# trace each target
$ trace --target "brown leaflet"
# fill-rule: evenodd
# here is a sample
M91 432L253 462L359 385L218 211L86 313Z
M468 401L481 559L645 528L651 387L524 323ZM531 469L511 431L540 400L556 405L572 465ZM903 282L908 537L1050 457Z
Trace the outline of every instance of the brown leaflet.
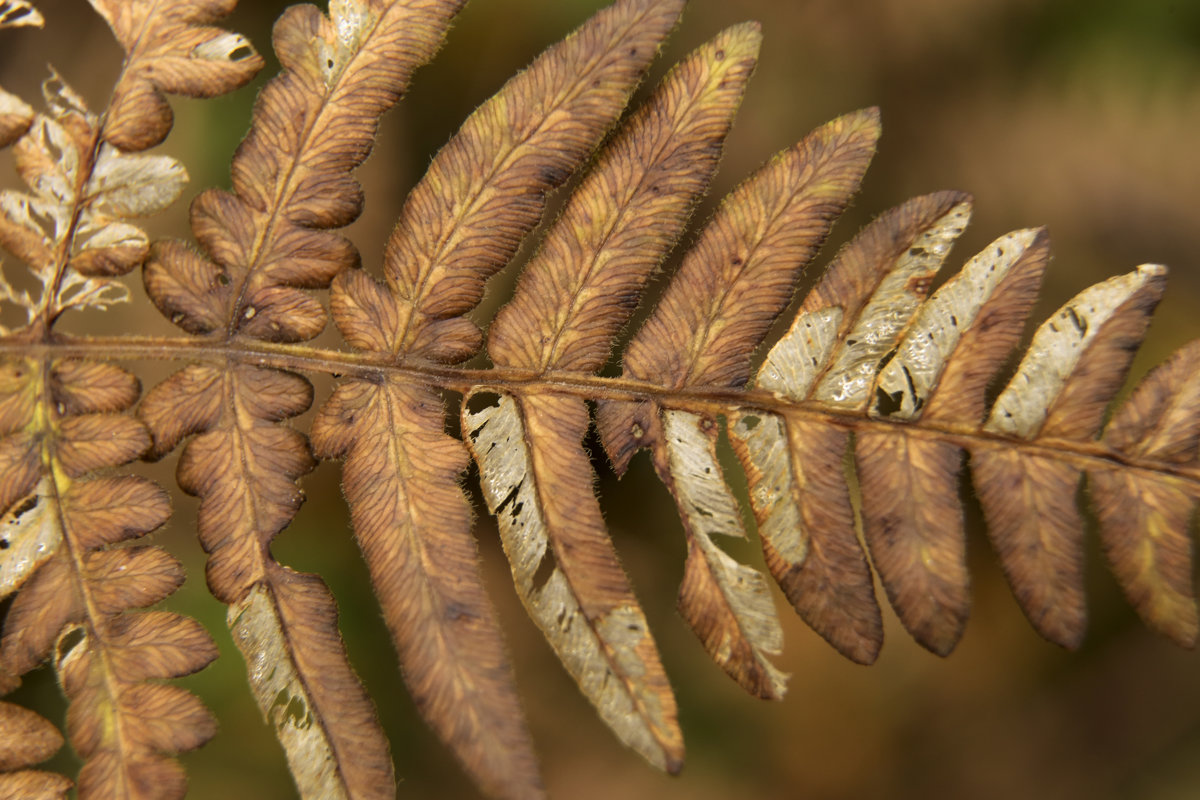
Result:
M54 755L63 745L63 737L53 725L32 711L7 702L0 702L0 730L4 735L0 737L0 797L28 800L49 800L65 797L73 783L61 775L29 769Z
M286 751L290 770L303 798L392 798L395 781L387 747L380 747L380 733L371 702L347 661L338 628L336 605L327 587L318 577L268 563L269 583L257 583L245 597L229 606L228 623L235 642L247 662L250 685L263 714Z
M747 412L730 429L730 439L746 472L767 567L801 618L840 652L858 663L869 664L875 661L883 640L882 622L869 566L856 535L854 513L842 466L849 438L848 431L788 415L777 416Z
M1094 286L1076 296L1039 328L1013 378L998 397L983 429L988 432L1041 443L1062 439L1090 440L1097 432L1105 408L1118 387L1164 285L1165 268L1147 265ZM1013 590L1034 627L1045 637L1071 649L1080 645L1086 624L1083 579L1082 525L1074 500L1082 468L1077 463L1024 452L1018 445L981 442L971 448L972 468L991 536Z
M104 139L125 151L141 151L160 143L172 127L173 115L163 93L205 98L225 94L247 83L262 67L264 62L244 36L207 25L231 13L238 0L91 0L93 7L106 20L126 54L125 65L111 99L105 123Z
M56 774L30 770L0 774L0 796L18 798L25 800L62 800L68 797L73 784L68 778Z
M0 729L7 735L0 739L0 771L9 772L46 761L60 749L64 738L52 724L34 712L8 702L0 702Z
M654 448L654 465L659 476L674 497L687 537L688 553L678 599L678 609L716 664L751 694L766 699L783 699L787 675L776 668L767 657L781 653L783 636L768 583L762 573L733 559L716 544L715 535L745 538L739 505L725 482L716 454L718 431L716 420L684 411L666 410L661 414L663 438Z
M576 682L605 722L623 742L661 769L677 773L683 764L683 743L676 716L676 705L647 622L610 541L592 487L593 473L581 443L589 422L586 404L572 397L502 395L498 404L470 414L464 407L462 428L480 470L482 488L490 511L496 515L504 547L522 603Z
M935 653L945 656L954 648L964 629L970 602L961 506L957 486L963 451L955 445L922 438L919 434L864 431L855 435L855 453L863 510L863 525L873 564L883 580L891 604L914 639Z
M16 596L3 621L3 636L0 640L0 676L6 675L14 679L19 678L42 662L50 652L56 638L66 624L82 620L84 616L84 600L77 586L72 579L72 566L60 549L59 554L41 566Z
M1198 625L1193 583L1191 524L1197 503L1198 492L1193 484L1176 485L1155 475L1150 475L1127 469L1089 469L1089 494L1100 522L1100 536L1106 558L1125 594L1147 626L1169 637L1182 646L1193 647L1197 640Z
M312 430L315 453L324 458L344 457L343 482L356 535L403 667L405 680L420 711L486 792L505 798L541 797L544 793L499 631L479 574L476 547L470 533L470 511L457 481L469 458L462 443L443 434L443 403L429 388L408 385L393 377L344 381L319 413Z
M523 270L513 299L501 310L489 328L488 352L495 363L534 369L592 372L608 359L612 340L634 308L648 278L674 244L698 197L706 189L755 62L762 35L757 24L747 23L726 30L674 67L649 99L619 128L542 242L538 253Z
M390 288L400 302L398 334L389 349L394 353L450 362L462 360L478 349L478 335L471 322L457 318L478 303L487 278L506 264L543 213L546 192L565 181L611 127L681 11L682 0L618 0L538 58L468 118L456 136L438 153L426 174L407 199L385 253L385 268Z
M675 388L690 386L739 386L750 376L750 356L793 293L796 274L812 258L859 183L874 152L879 133L878 111L871 109L841 117L821 127L793 147L781 153L727 196L687 256L654 312L629 345L623 360L625 375ZM605 448L619 475L624 472L633 453L650 442L645 432L653 430L655 414L647 407L602 402L596 419Z
M244 595L254 583L264 580L270 540L290 522L303 499L295 480L314 468L304 435L274 423L305 411L311 402L312 388L305 378L289 373L246 366L221 369L194 365L148 392L138 412L148 422L170 418L175 410L205 431L185 445L176 474L182 489L201 498L198 527L201 543L211 555L207 568L209 586L218 598L229 604ZM199 406L221 415L215 420L189 410ZM182 436L191 431L181 424L169 432ZM221 407L212 402L212 398L226 398ZM165 449L169 439L157 448Z
M0 148L6 147L18 139L27 131L33 120L35 112L31 107L18 97L0 88Z
M674 242L700 192L706 186L753 65L761 36L756 25L746 24L725 31L672 70L649 100L625 123L605 149L524 271L515 295L490 327L489 352L495 363L543 371L594 371L607 359L611 339L628 317L648 276ZM521 600L586 695L621 739L659 767L674 771L682 765L683 743L675 717L675 704L642 612L609 541L591 485L591 468L580 444L588 423L586 408L576 400L537 396L503 397L500 406L464 416L489 506L497 516Z
M971 447L971 466L975 489L985 514L989 536L1020 605L1037 631L1048 639L1072 650L1081 644L1087 623L1083 581L1083 526L1076 504L1080 469L1066 462L1023 453L1009 445L977 445Z
M165 491L155 483L136 475L101 477L72 485L62 500L64 513L71 518L78 529L77 537L80 547L92 549L138 537L159 523L153 521L168 519L170 512L170 501Z
M1189 528L1198 498L1194 482L1175 480L1148 471L1110 468L1089 470L1090 493L1100 521L1100 535L1107 559L1124 591L1147 625L1188 647L1195 645L1198 624L1192 579L1192 546ZM1193 470L1198 466L1197 439L1200 427L1200 342L1191 342L1145 378L1107 426L1103 438L1116 451L1129 458L1172 465Z
M51 400L60 414L69 415L103 412L115 412L127 409L136 403L141 394L141 383L131 372L109 363L72 360L55 361L51 363L50 386Z
M208 635L195 622L161 611L156 614L116 615L101 629L68 628L60 638L54 656L61 684L71 701L67 723L73 747L87 762L79 775L80 798L182 798L186 791L186 778L181 764L164 756L197 748L215 734L217 722L197 698L179 687L141 681L176 677L198 671L217 657L217 648ZM170 588L150 603L174 590ZM134 666L128 673L121 666Z
M871 416L901 421L923 419L928 401L934 420L975 426L982 414L984 389L1016 343L1032 305L1050 251L1044 230L1025 230L1007 234L984 248L915 312L897 344L885 339L877 348L890 350L873 382ZM855 438L861 489L865 538L892 605L916 640L939 655L948 655L962 635L970 603L962 513L957 491L962 448L898 426L863 430ZM962 393L947 399L945 392Z
M769 421L756 435L743 419L732 431L751 481L751 497L760 520L769 566L792 602L823 636L856 661L871 662L877 654L883 635L870 577L853 532L853 519L844 486L823 486L834 499L819 513L812 505L826 501L807 495L801 483L814 473L813 464L795 461L790 448L812 455L827 474L815 480L842 482L840 466L846 442L845 433L813 431L811 441L795 442L792 421ZM935 269L945 251L910 257L911 265L899 258L928 233L941 247L941 237L957 235L960 228L952 213L966 198L949 193L913 201L874 222L847 247L814 291L789 335L773 349L758 377L759 385L796 400L804 399L840 352L855 356L854 341L843 337L863 312L866 321L880 314L866 301L897 267L902 285L909 273ZM689 566L681 602L696 603L696 609L683 613L706 627L701 636L717 653L727 652L736 630L754 630L750 622L769 612L768 600L754 600L757 576L736 582L718 580L714 564L706 570ZM670 435L655 447L655 462L661 476L680 468L665 467L663 449L686 465L699 461L712 466L689 479L671 478L676 498L690 535L689 559L728 559L704 543L703 529L718 519L711 506L724 483L708 474L721 475L713 453L702 459L696 447L684 459ZM697 518L683 498L690 480L713 484L712 492L700 492L708 519ZM764 691L748 676L771 673L758 654L742 667L725 667L754 691ZM811 534L803 525L815 516L825 517L818 524L822 541L811 570L803 567L811 551ZM728 535L743 535L732 497L721 502L733 510L721 515L727 520L714 528ZM748 637L737 651L746 656L760 649L770 653L772 637L763 632L758 638ZM832 599L805 596L835 576L840 588ZM770 694L781 695L782 681L775 681ZM861 114L860 122L874 122L872 114ZM652 355L665 364L673 355Z

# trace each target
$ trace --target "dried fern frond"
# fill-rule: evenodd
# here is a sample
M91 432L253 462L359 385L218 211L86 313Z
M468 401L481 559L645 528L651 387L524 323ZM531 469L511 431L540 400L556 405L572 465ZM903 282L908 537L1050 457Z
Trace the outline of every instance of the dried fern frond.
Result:
M967 467L1004 573L1036 631L1070 649L1084 637L1084 532L1090 506L1115 577L1147 625L1190 647L1200 631L1192 581L1191 527L1200 493L1200 345L1193 342L1148 376L1105 421L1164 287L1165 268L1150 264L1082 291L1036 330L1020 361L1011 367L1050 257L1047 231L1029 227L1000 236L954 272L946 264L972 213L972 197L952 190L916 197L879 216L831 258L778 342L767 339L875 156L881 115L874 107L836 118L773 157L725 196L691 241L683 234L715 171L760 51L758 23L730 26L681 59L633 111L625 110L683 9L683 0L617 0L534 60L473 112L435 156L403 204L375 275L341 232L364 208L355 174L374 146L379 121L440 46L463 0L331 0L328 13L303 5L283 12L272 39L283 70L262 89L246 138L232 158L232 190L205 189L190 206L195 243L150 240L134 222L166 209L187 180L182 163L140 151L163 140L173 121L164 93L209 97L245 83L263 63L244 37L213 26L232 0L92 1L126 53L109 106L97 114L54 72L40 112L0 90L0 131L28 191L0 191L0 244L30 268L31 281L0 281L0 300L25 310L27 324L0 337L0 598L8 598L0 641L0 694L48 660L70 701L66 735L85 763L77 781L80 797L182 798L187 780L174 757L213 736L215 719L192 694L163 681L203 669L217 649L199 623L154 606L183 583L182 566L161 547L128 543L162 526L171 506L161 487L120 467L179 449L178 485L199 498L198 537L207 555L206 579L246 664L250 688L305 798L388 798L397 790L388 742L342 642L334 598L321 577L284 567L270 549L306 499L299 482L322 459L339 459L355 537L416 708L487 796L536 799L546 793L499 625L484 585L464 478L473 459L521 603L573 681L616 737L657 768L675 774L685 759L679 709L648 619L605 523L592 459L604 451L619 476L643 448L676 507L687 549L677 607L713 661L752 696L782 699L788 677L776 662L784 643L771 578L802 619L851 661L876 661L885 629L874 575L903 626L921 646L945 656L963 637L971 601L961 475ZM64 738L39 716L0 702L0 793L63 797L71 781L36 769ZM148 298L184 337L71 337L55 327L63 313L129 299L120 277L141 264ZM489 326L477 310L489 280L510 264L541 222L545 229ZM139 378L113 361L148 357L180 364L142 399ZM725 549L730 540L750 539L752 514L770 577ZM42 24L28 2L0 0L0 27ZM334 376L306 434L300 421L318 395L308 373ZM646 289L677 246L683 252L659 294ZM348 348L317 346L329 313ZM647 306L622 353L613 351L639 303ZM543 220L556 190L562 210Z

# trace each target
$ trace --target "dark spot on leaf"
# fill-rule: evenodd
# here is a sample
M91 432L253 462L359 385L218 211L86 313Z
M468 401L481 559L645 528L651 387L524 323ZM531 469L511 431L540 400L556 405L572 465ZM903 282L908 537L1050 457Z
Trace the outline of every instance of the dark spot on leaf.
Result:
M24 500L21 504L14 509L11 513L14 523L22 516L36 507L38 501L36 495L31 495Z
M1068 317L1078 331L1081 337L1086 335L1088 329L1088 325L1086 320L1079 316L1073 307L1068 306L1066 310Z
M464 620L470 620L476 617L467 607L455 602L450 601L447 605L443 613L444 618L448 621L453 622Z
M4 550L8 549L11 545L8 539L4 538L0 538L0 550Z
M726 55L724 49L717 49L714 54L714 60L720 61L724 59Z
M911 293L918 296L924 296L928 293L933 281L933 276L929 274L923 275L915 275L910 278L906 285L906 290Z

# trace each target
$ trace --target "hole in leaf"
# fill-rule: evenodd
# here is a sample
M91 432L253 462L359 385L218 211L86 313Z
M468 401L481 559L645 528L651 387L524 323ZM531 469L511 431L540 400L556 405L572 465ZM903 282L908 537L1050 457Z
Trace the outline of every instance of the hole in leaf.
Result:
M56 663L61 664L70 654L76 647L82 643L86 636L85 629L81 626L74 626L65 631L59 638L55 646L56 656Z
M229 53L229 59L232 61L238 61L246 59L253 55L253 49L247 45L243 45L236 48Z
M879 414L886 416L893 414L900 410L902 403L903 391L899 390L889 393L877 386L876 391L876 407Z
M557 568L557 563L551 547L547 546L542 555L532 579L532 587L534 592L540 592L552 576Z
M741 423L746 430L754 430L761 422L761 418L755 415L747 415L742 418Z
M498 393L484 391L472 393L466 400L468 412L472 414L477 414L485 409L493 407L499 407L500 403L500 396Z

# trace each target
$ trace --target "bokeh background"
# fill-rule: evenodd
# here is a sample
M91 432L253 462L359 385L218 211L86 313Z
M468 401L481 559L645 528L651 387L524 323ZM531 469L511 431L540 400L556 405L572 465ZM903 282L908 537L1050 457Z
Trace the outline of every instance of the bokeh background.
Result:
M549 789L555 798L763 798L918 797L1190 798L1200 796L1200 658L1140 628L1089 538L1090 633L1079 653L1065 653L1032 633L1004 584L966 488L974 609L962 643L950 659L939 659L913 644L887 610L887 642L877 665L867 669L845 661L799 621L778 597L788 643L779 664L793 675L786 701L769 705L746 696L711 664L673 610L685 552L678 521L643 456L619 484L597 458L598 487L613 536L646 609L677 693L690 759L681 777L662 776L623 749L596 719L520 609L490 521L483 515L476 526L489 592L500 612ZM860 195L818 263L874 214L915 194L955 187L977 195L975 220L950 260L952 268L1007 229L1048 224L1055 252L1038 320L1085 286L1149 260L1172 266L1171 285L1133 370L1138 375L1200 332L1200 155L1200 2L1175 0L694 0L650 78L724 26L748 18L764 23L764 49L713 189L717 198L769 156L835 115L871 104L882 107L885 137ZM434 63L418 72L411 94L384 121L376 150L359 176L366 188L367 211L349 230L373 270L405 193L463 117L541 50L602 6L600 0L471 0ZM388 730L404 798L472 798L478 795L413 711L350 533L336 464L324 464L302 483L311 498L273 548L281 562L323 575L338 598L347 646ZM224 628L224 609L204 590L203 557L192 532L196 502L179 495L174 520L153 537L185 561L190 579L167 605L204 621L217 638L223 658L184 683L201 695L221 720L221 734L202 750L185 756L194 799L294 797L282 754L246 691L240 658ZM87 4L73 0L38 0L47 29L4 31L0 39L0 84L33 102L51 64L99 110L120 67L120 50ZM155 236L186 236L186 201L203 187L228 184L228 160L247 127L255 89L279 68L270 52L270 24L284 4L245 0L228 25L249 36L269 62L255 85L215 101L176 101L177 127L162 150L184 161L193 179L185 198L150 225ZM129 282L136 302L108 315L79 315L73 330L174 332L147 303L136 276ZM40 669L17 694L59 721L65 712L52 675ZM507 292L519 263L497 278L478 318L485 321ZM0 187L17 187L10 156L0 152ZM167 365L138 366L147 386L168 373ZM170 484L175 461L145 469ZM78 767L67 747L53 765L72 772ZM755 562L753 547L737 554Z

